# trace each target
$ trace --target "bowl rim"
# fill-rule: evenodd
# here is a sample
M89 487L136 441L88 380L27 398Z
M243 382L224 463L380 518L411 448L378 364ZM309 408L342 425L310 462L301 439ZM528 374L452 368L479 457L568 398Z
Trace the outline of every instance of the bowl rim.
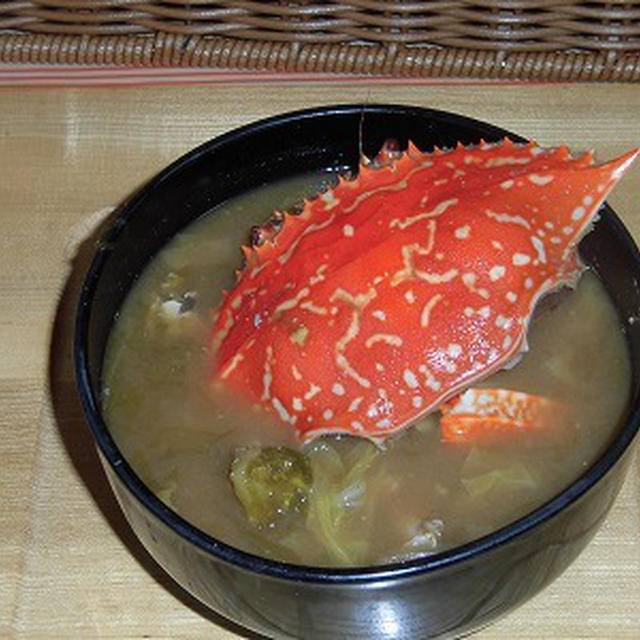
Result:
M392 112L398 114L434 117L443 122L458 123L482 129L521 143L527 139L494 125L451 112L409 105L376 103L372 104L342 104L314 107L284 113L255 121L215 137L187 152L158 173L119 206L111 225L99 243L84 281L77 305L73 346L76 383L82 406L102 458L139 503L166 526L201 552L246 570L281 579L315 583L352 584L381 582L435 572L488 552L509 542L551 519L586 493L612 468L630 446L640 426L640 404L635 398L630 401L627 418L622 422L618 435L597 459L582 475L556 496L522 517L482 537L444 551L407 561L365 567L343 568L306 566L268 559L242 550L215 538L184 519L166 505L145 485L125 459L110 433L100 411L98 399L92 391L89 370L88 329L91 317L93 299L109 250L146 194L201 157L237 140L268 128L284 126L303 119L341 115ZM601 224L607 224L618 240L633 257L640 271L640 253L631 235L610 207L604 202Z

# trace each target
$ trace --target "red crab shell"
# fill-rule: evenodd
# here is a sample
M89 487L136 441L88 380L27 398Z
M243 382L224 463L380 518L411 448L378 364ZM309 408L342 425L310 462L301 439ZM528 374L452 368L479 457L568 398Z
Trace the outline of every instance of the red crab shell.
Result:
M335 188L306 203L300 215L279 214L258 233L260 247L245 248L246 265L220 307L211 340L213 382L271 410L305 441L326 433L346 433L380 440L408 425L466 387L512 362L526 347L526 328L538 298L563 285L574 286L582 271L576 248L579 239L588 231L602 202L637 154L637 150L607 164L594 167L591 153L573 159L566 147L544 149L533 143L518 145L506 139L502 143L423 154L413 146L381 167L362 166L355 181L341 179Z

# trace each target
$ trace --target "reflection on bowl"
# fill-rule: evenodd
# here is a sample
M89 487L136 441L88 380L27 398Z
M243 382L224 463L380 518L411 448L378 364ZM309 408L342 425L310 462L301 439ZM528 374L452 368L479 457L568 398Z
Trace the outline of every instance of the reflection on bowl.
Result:
M175 580L213 610L247 627L272 637L419 638L457 635L478 629L528 599L562 572L592 537L608 511L623 480L632 440L638 429L638 392L637 359L640 354L640 330L636 324L626 328L634 368L629 416L601 457L564 492L526 517L472 543L426 557L394 565L354 569L303 567L271 561L245 553L209 536L179 517L152 494L124 459L105 424L99 404L105 348L116 313L135 280L152 257L182 228L217 204L260 185L306 172L357 166L360 151L373 156L386 139L413 140L422 148L497 140L507 135L516 141L521 139L493 126L451 114L410 107L373 105L330 107L288 114L239 129L199 147L163 171L122 207L114 225L97 252L81 294L75 339L78 388L110 482L130 525L152 556ZM640 295L633 283L640 277L640 259L635 245L612 211L605 206L601 220L580 246L584 259L596 267L622 318L630 317L640 304Z

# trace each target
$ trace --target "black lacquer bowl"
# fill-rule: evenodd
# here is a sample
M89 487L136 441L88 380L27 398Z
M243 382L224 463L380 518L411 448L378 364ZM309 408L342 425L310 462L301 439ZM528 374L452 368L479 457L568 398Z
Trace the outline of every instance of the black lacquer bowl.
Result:
M236 130L201 146L166 168L120 209L114 225L98 248L79 301L75 342L75 359L79 392L109 480L128 521L150 554L177 582L213 610L250 629L275 638L407 638L452 637L473 631L522 603L560 574L587 544L606 515L622 483L629 458L629 449L639 425L640 324L625 324L634 370L629 415L600 459L560 495L525 518L470 544L426 558L401 564L352 570L337 570L287 565L246 554L206 535L176 515L149 491L124 459L109 433L100 410L101 372L106 342L115 316L127 292L150 259L181 228L222 201L270 181L318 169L357 167L360 152L374 156L386 139L412 140L422 148L496 140L508 135L516 141L523 139L490 125L451 114L419 108L371 105L326 107L283 115ZM580 246L584 258L599 271L623 319L634 316L640 305L640 293L633 281L640 281L640 256L631 238L612 211L604 205L601 220Z

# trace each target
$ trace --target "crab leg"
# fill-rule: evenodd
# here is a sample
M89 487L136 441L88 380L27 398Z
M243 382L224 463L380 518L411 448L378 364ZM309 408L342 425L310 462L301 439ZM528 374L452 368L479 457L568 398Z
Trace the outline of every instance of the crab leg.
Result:
M442 438L444 442L463 443L475 441L483 437L505 433L547 430L559 422L564 422L567 417L567 409L565 405L546 397L506 389L484 388L472 388L441 405L440 410L442 414L441 422Z

